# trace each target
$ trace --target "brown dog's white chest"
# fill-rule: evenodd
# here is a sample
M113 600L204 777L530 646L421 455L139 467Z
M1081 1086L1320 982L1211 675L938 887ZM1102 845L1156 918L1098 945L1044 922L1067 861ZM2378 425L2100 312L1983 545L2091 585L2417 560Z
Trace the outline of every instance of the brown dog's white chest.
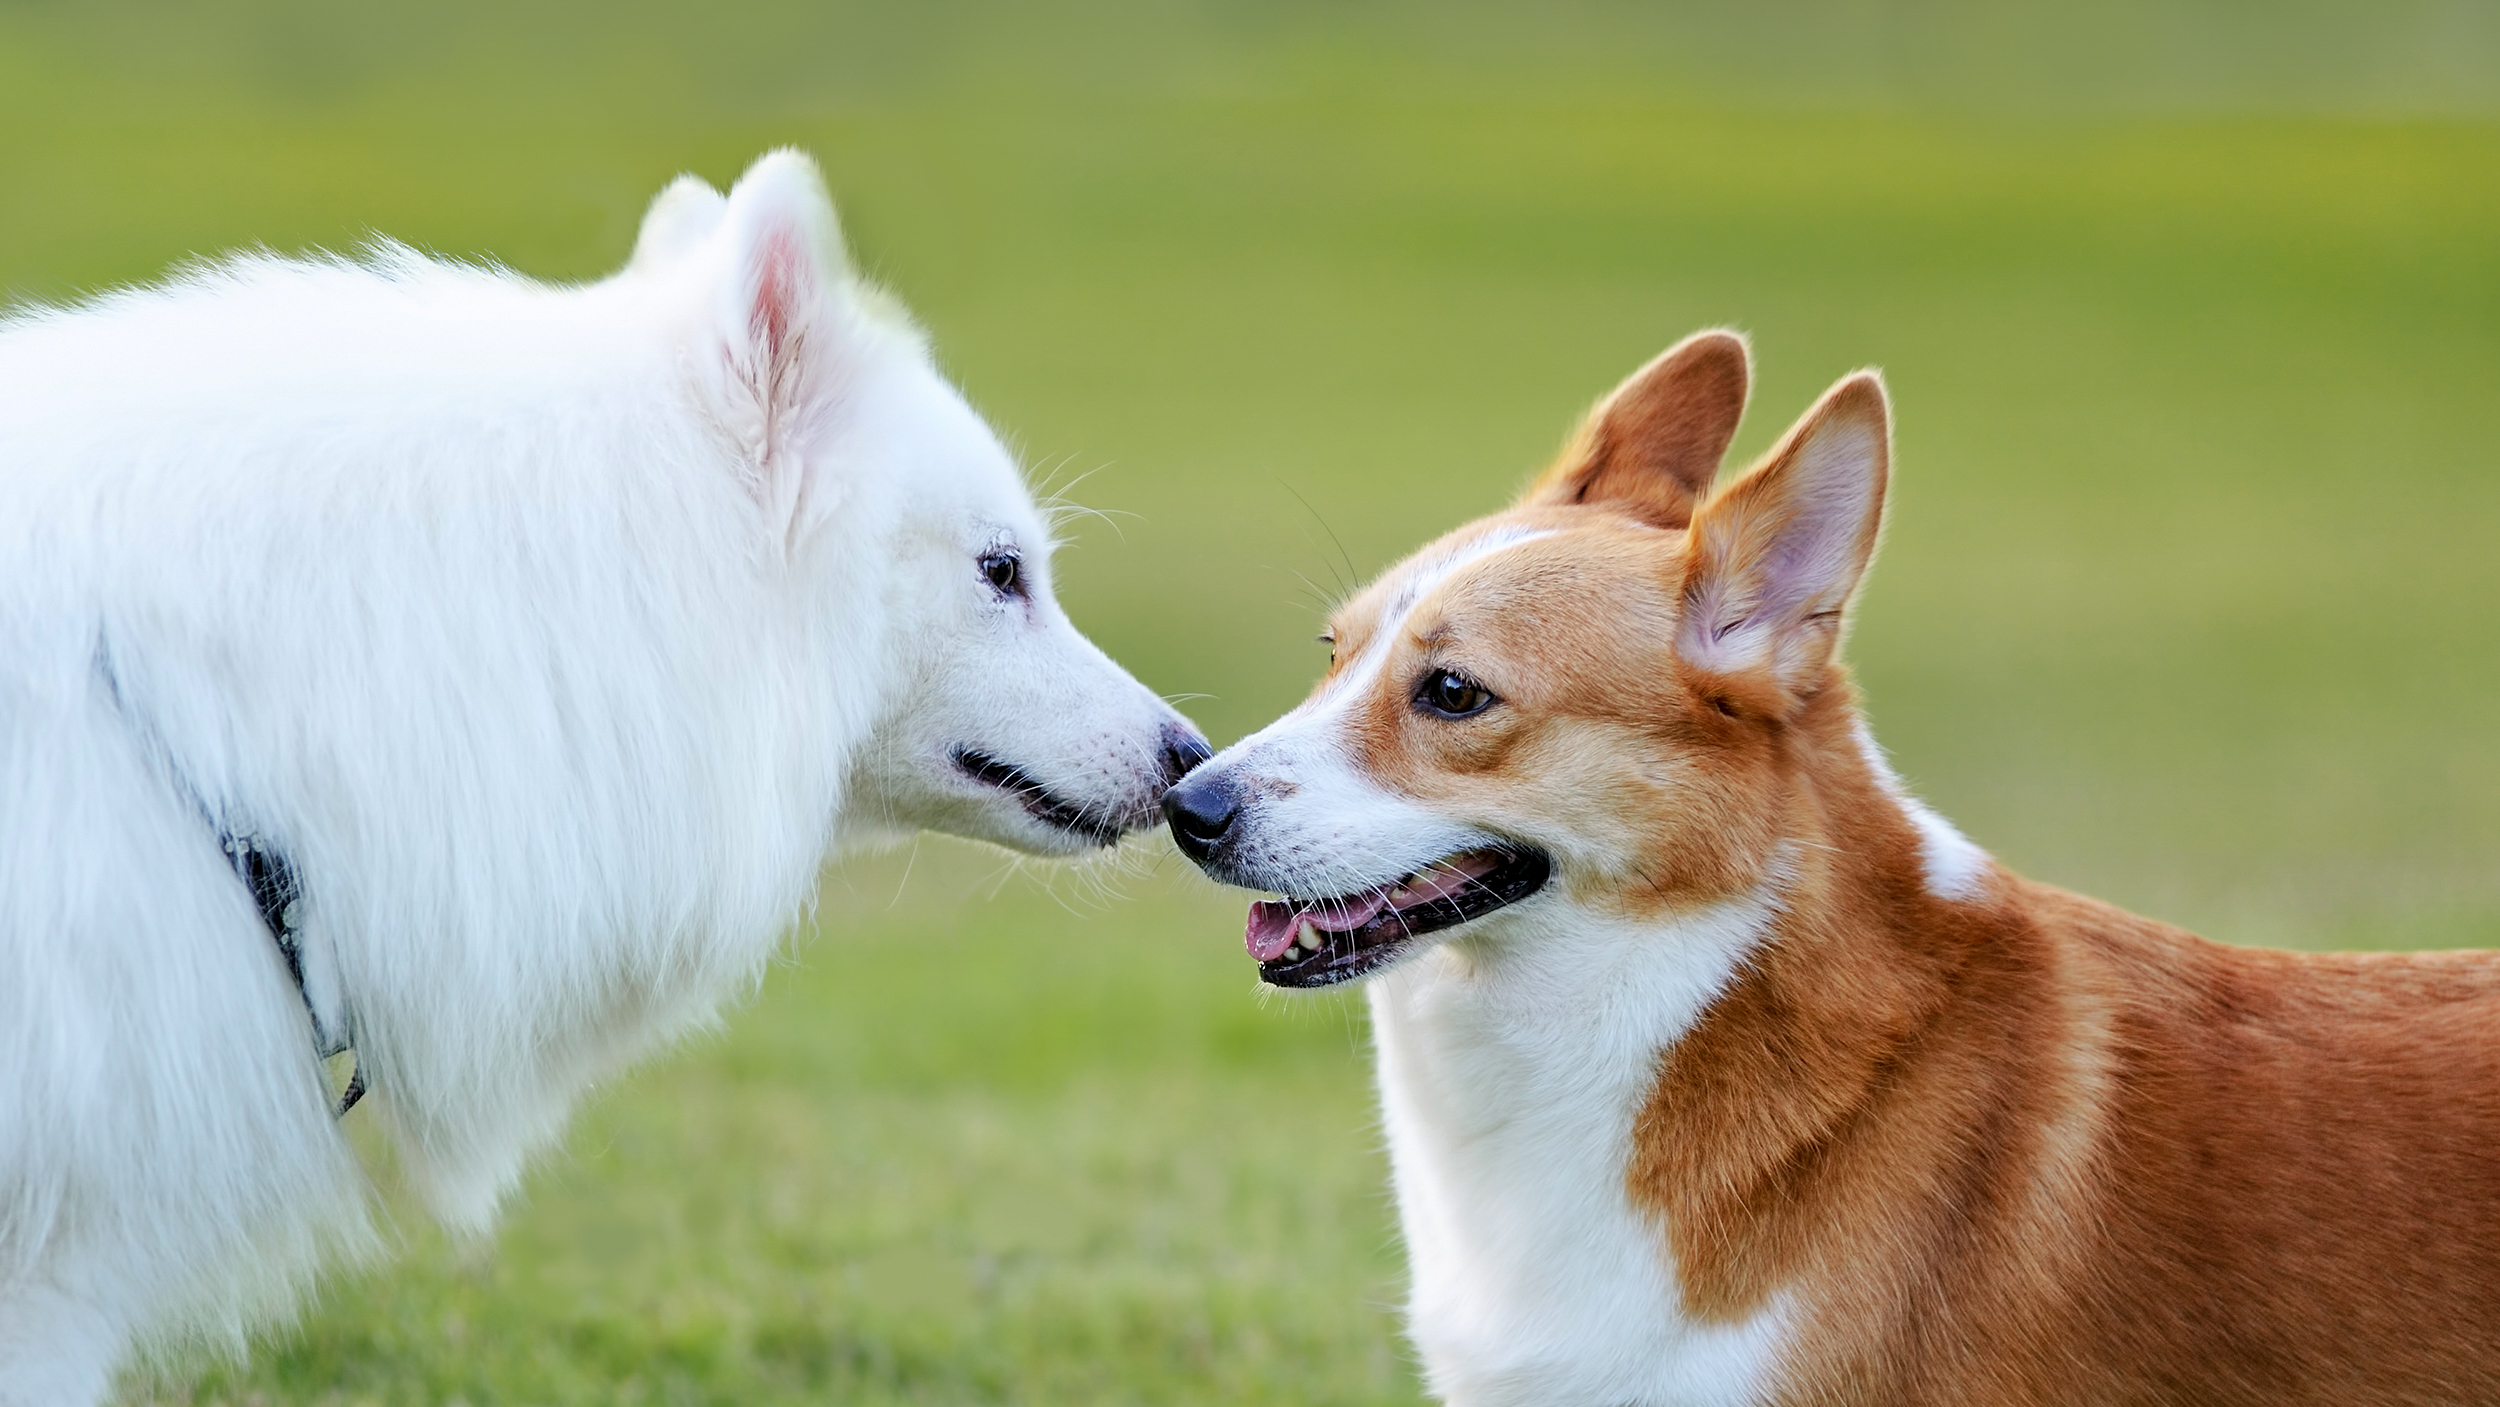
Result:
M1400 966L1370 987L1382 1107L1412 1275L1408 1325L1434 1390L1451 1403L1742 1403L1760 1400L1783 1337L1778 1305L1734 1323L1698 1323L1685 1313L1666 1237L1654 1212L1633 1203L1627 1181L1635 1121L1651 1090L1660 1050L1693 1022L1766 929L1768 906L1752 900L1711 907L1666 931L1627 935L1618 925L1566 910L1521 917Z

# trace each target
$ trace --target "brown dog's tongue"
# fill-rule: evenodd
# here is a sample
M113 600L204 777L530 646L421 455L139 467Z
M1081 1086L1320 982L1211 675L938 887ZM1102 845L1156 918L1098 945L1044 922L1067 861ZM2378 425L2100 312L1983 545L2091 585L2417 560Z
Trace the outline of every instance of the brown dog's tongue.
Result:
M1260 962L1271 962L1291 951L1301 925L1306 922L1321 933L1346 933L1365 926L1389 904L1388 896L1377 892L1363 896L1322 902L1299 908L1291 900L1259 901L1250 906L1245 923L1245 947Z
M1376 891L1363 896L1326 902L1312 906L1304 914L1320 931L1333 933L1351 932L1369 923L1389 904L1389 895Z
M1292 904L1286 901L1258 901L1249 906L1245 930L1245 946L1253 959L1265 963L1282 956L1292 948L1299 918Z

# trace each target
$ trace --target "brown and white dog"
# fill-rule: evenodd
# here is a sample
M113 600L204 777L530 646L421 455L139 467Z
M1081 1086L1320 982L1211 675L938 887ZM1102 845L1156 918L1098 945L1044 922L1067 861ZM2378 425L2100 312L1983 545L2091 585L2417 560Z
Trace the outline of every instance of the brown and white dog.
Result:
M1194 772L1165 805L1181 847L1220 881L1286 896L1252 906L1246 938L1266 983L1307 988L1368 977L1383 1108L1412 1274L1410 1327L1435 1392L1462 1404L1873 1403L2500 1403L2500 961L2491 953L2309 956L2222 946L2009 873L1903 790L1864 725L1838 651L1850 602L1875 548L1889 467L1887 395L1873 372L1842 379L1754 469L1710 491L1747 395L1745 343L1712 331L1681 343L1617 389L1517 507L1456 531L1395 568L1335 614L1330 671L1307 703Z

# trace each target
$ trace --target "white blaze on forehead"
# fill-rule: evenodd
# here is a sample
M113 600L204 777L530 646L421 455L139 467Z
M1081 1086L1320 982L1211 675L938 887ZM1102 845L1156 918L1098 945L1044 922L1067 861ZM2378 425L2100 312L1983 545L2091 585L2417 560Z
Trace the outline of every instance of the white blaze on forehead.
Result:
M1233 882L1288 894L1315 896L1345 894L1391 883L1447 856L1493 843L1494 838L1473 826L1448 818L1383 785L1362 767L1346 745L1345 720L1380 676L1415 610L1455 573L1509 549L1551 534L1553 530L1504 527L1488 531L1439 555L1410 565L1403 580L1394 584L1375 630L1361 654L1302 705L1227 749L1206 767L1235 776L1257 797L1238 824Z
M1515 527L1497 528L1462 544L1437 559L1417 564L1391 597L1362 655L1312 702L1355 697L1377 676L1415 610L1455 574L1501 552L1553 535L1556 529Z
M1861 718L1854 727L1855 738L1880 786L1902 809L1919 833L1922 864L1927 890L1938 897L1963 902L1981 897L1991 861L1987 853L1959 831L1953 824L1910 794Z

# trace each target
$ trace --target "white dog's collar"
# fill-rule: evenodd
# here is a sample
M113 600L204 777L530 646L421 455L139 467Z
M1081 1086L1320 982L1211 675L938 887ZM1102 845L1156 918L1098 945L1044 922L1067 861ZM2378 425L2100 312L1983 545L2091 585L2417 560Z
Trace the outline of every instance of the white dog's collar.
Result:
M353 1044L340 1002L317 1000L306 973L306 957L300 934L300 888L292 867L283 854L260 835L223 833L219 840L239 878L243 880L304 1001L313 1029L317 1053L325 1060L346 1051L353 1058ZM360 1061L353 1064L351 1076L333 1113L341 1118L364 1096L365 1084ZM334 981L319 985L334 988Z

